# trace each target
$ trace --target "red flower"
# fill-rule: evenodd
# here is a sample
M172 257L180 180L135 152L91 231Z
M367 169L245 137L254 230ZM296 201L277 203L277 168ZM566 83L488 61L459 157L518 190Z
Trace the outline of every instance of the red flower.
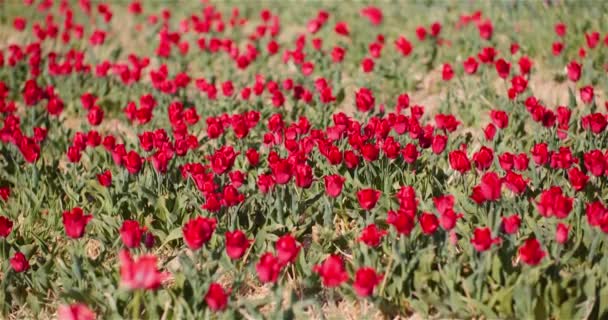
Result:
M13 222L9 219L3 216L0 216L0 237L2 237L6 238L11 233L13 226Z
M539 166L541 166L547 163L549 159L549 153L548 148L546 143L539 143L535 145L534 145L531 151L530 152L532 156L533 161Z
M379 149L375 144L369 143L367 143L362 146L361 147L361 154L365 161L372 162L378 159L379 155Z
M495 201L501 198L501 193L502 179L494 172L487 172L482 176L481 181L479 185L474 187L471 197L476 203L480 204L487 201Z
M86 226L93 217L92 215L84 215L83 211L80 207L76 207L71 210L63 212L63 222L65 230L67 236L74 239L81 238L85 231Z
M589 177L576 167L572 167L572 168L568 170L568 177L570 184L575 191L580 191L584 189L589 179Z
M262 255L259 261L255 266L258 277L262 283L273 283L277 281L280 272L282 267L278 259L270 253L268 252Z
M343 61L344 57L346 52L344 48L337 46L333 48L331 54L332 60L334 63L338 63Z
M526 240L524 244L518 250L519 254L519 258L525 263L532 266L538 265L545 256L547 254L542 249L538 240L534 238L529 238L531 239Z
M592 150L583 154L585 168L594 176L599 177L603 176L606 168L606 159L604 155L601 151L596 149L597 150Z
M353 287L356 293L361 297L366 297L370 296L373 292L374 288L382 281L383 275L378 273L372 268L367 267L363 267L358 269L355 274L355 278L354 280Z
M452 66L448 63L444 63L442 69L442 78L444 81L448 81L452 79L454 75L454 72Z
M484 135L487 141L492 141L494 138L497 131L496 127L494 124L490 123L484 128Z
M606 128L608 124L608 120L603 114L599 113L595 113L587 115L581 118L581 123L584 129L589 130L595 134L601 134Z
M608 211L604 205L599 200L594 202L586 204L586 215L588 223L592 226L599 226L604 223L605 218L608 213Z
M437 114L435 117L435 121L438 129L443 129L448 131L449 132L454 132L461 123L457 120L455 116L451 114Z
M594 97L594 90L593 86L589 86L591 85L583 87L580 90L580 97L582 101L586 104L590 104L593 101Z
M90 125L95 126L99 125L103 121L104 113L102 109L96 106L93 106L93 107L89 109L87 116L88 121Z
M383 18L383 14L381 9L377 7L373 6L369 6L364 8L360 11L361 16L365 17L366 18L374 25L378 25L382 22Z
M371 90L367 88L360 88L356 93L355 101L356 103L357 109L361 112L367 112L373 109L375 104L375 99Z
M568 77L571 81L576 82L580 79L582 70L582 65L575 61L571 61L567 66L567 73Z
M97 174L97 179L100 185L107 187L111 186L112 182L112 174L110 170L107 170L99 174Z
M542 192L539 199L537 203L537 209L541 215L545 217L549 217L554 216L560 219L566 218L569 214L573 207L573 199L566 196L562 193L562 189L558 186L554 186L549 189Z
M481 171L485 171L485 170L489 169L492 164L494 158L494 154L493 150L484 146L481 149L473 155L473 160L475 163L477 169Z
M343 260L340 256L336 255L331 255L326 258L322 264L316 265L313 267L313 271L318 274L322 278L322 282L325 287L336 287L347 281L349 277L345 269Z
M555 237L557 242L560 244L565 244L568 240L569 226L565 224L561 223L558 223L556 229L556 233Z
M295 176L296 186L300 187L301 188L309 188L311 185L313 180L313 176L312 169L309 165L305 164L298 164L295 168Z
M408 56L412 51L413 47L410 41L406 38L402 36L400 36L395 42L395 46L397 50L398 51L404 56Z
M374 208L381 195L381 192L377 190L367 188L369 189L363 189L358 191L356 195L360 206L361 206L361 208L368 211Z
M458 219L462 218L464 215L460 213L456 213L452 208L448 208L441 212L440 215L440 219L439 217L441 227L445 230L448 231L452 230L455 226Z
M373 59L369 58L364 58L361 63L361 65L363 72L368 73L374 70L374 63Z
M552 52L554 56L556 56L560 55L564 48L564 44L561 42L554 42L552 45Z
M523 56L519 59L518 63L520 70L521 74L525 75L530 73L532 66L532 61L527 56Z
M429 235L433 234L437 229L439 225L439 221L438 219L434 214L430 213L422 213L419 219L422 230L424 234Z
M277 184L287 184L291 179L293 173L292 170L293 169L291 163L286 159L282 159L270 164L270 166L274 179Z
M408 143L401 151L401 153L405 162L410 164L415 162L418 159L419 153L415 144L411 143Z
M13 27L18 31L23 31L25 28L27 23L25 19L21 17L16 17L13 21Z
M500 78L506 79L509 76L510 70L511 65L503 59L502 58L498 60L497 60L495 64L495 67L498 74Z
M275 245L278 260L281 265L285 265L291 263L295 260L297 256L300 251L301 247L293 236L287 233L278 239Z
M466 172L470 170L471 166L470 162L465 152L458 150L454 150L449 153L449 162L452 169L457 171L461 173L461 174Z
M503 111L499 110L491 110L490 114L493 124L497 126L498 128L503 129L507 127L509 118L507 113Z
M62 320L95 320L96 316L94 312L89 309L86 305L79 303L69 305L60 305L57 310L57 319Z
M335 174L336 175L329 175L324 177L325 190L327 195L333 198L337 197L341 194L344 182L345 182L345 178L339 175Z
M528 182L529 181L525 179L520 175L511 171L508 171L504 179L504 182L507 188L516 194L522 194L526 190Z
M123 159L123 163L130 174L136 174L140 171L143 164L143 160L142 159L138 153L134 151L128 151L130 152L126 154Z
M510 234L515 234L519 230L521 223L521 219L519 215L517 214L513 214L513 215L501 218L502 222L502 227L505 233Z
M141 227L137 221L131 220L125 220L122 225L120 230L120 234L123 244L128 248L136 248L140 246L142 234L145 229Z
M475 74L478 68L478 64L477 60L473 57L472 56L463 61L463 66L465 73L470 74Z
M259 153L254 149L249 149L245 154L250 166L255 167L258 165L259 161Z
M387 214L387 223L391 225L396 229L397 233L402 234L406 236L409 236L415 225L414 216L410 214L405 211L400 210L397 212L390 210Z
M209 241L215 230L216 226L216 219L212 218L198 217L188 221L182 229L184 240L190 249L197 250L201 248L205 243Z
M447 136L443 135L435 135L433 139L432 146L432 150L434 154L440 154L445 150L447 143Z
M228 294L223 288L220 284L214 282L210 284L209 288L205 297L205 302L210 309L215 312L224 310L226 308L228 301Z
M131 290L143 289L146 290L154 290L160 287L162 282L168 277L168 274L159 272L157 266L157 257L153 255L142 255L135 261L131 256L128 250L124 249L119 253L120 266L121 284Z
M566 33L567 28L565 24L563 23L557 23L554 28L555 33L560 37L564 37Z
M225 234L225 240L226 252L229 257L234 260L239 259L243 256L249 247L252 241L248 239L243 231L239 230L232 231L234 232L227 231Z
M212 169L216 175L221 175L230 170L234 164L237 154L231 146L223 146L214 153L213 155L209 156L209 161L210 159Z
M380 243L382 239L388 232L384 230L380 229L379 230L375 224L370 224L362 230L359 238L357 239L360 241L371 247L377 247Z
M345 22L338 22L335 26L334 31L338 34L344 36L348 36L349 34L349 27L347 23Z
M27 259L24 254L20 252L16 252L12 258L10 260L10 264L13 269L16 273L20 273L28 270L30 267L29 263Z
M438 36L440 32L442 27L440 23L439 22L435 22L431 24L430 28L431 32L431 36L436 37Z
M435 197L433 199L434 206L438 213L442 214L445 212L449 209L453 209L454 204L455 200L453 195L445 195L441 196Z
M492 238L491 232L490 228L486 227L484 228L475 228L474 233L473 231L473 236L470 241L475 249L479 252L482 252L488 250L492 244L497 244L501 242L500 238L496 237L497 238Z

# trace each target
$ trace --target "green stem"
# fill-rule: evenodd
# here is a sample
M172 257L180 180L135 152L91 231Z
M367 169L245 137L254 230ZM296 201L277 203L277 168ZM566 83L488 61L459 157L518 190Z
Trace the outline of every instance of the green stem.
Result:
M141 299L142 291L138 289L134 293L133 302L132 306L133 306L132 310L132 314L131 316L133 320L139 319L141 303Z

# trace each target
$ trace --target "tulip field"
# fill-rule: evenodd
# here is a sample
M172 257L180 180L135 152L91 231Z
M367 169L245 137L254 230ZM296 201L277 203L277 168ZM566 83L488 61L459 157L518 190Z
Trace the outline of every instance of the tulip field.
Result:
M425 319L429 318L502 319L608 319L608 1L288 1L0 0L0 319Z

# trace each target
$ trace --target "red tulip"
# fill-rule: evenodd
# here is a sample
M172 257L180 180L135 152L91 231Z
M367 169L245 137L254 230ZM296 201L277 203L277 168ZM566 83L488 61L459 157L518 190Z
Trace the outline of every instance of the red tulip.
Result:
M255 267L258 277L262 283L273 283L277 281L280 272L282 268L281 264L279 262L278 258L267 252L263 254L258 262Z
M474 247L478 252L482 252L487 250L494 244L500 243L500 238L496 237L497 238L492 238L491 232L490 228L487 227L483 228L475 228L473 235L470 241Z
M373 109L375 103L375 99L371 90L367 88L360 88L356 93L355 100L357 108L360 112L367 112Z
M502 227L505 233L510 234L515 234L519 230L521 223L521 219L519 215L520 214L513 214L513 215L501 218L502 222Z
M131 220L125 220L122 225L120 230L120 234L123 244L128 248L136 248L140 246L142 234L145 229L141 227L137 221Z
M99 174L97 174L97 179L100 185L107 187L111 186L112 182L112 172L109 170L107 170Z
M461 174L466 172L470 170L471 167L470 162L465 152L458 150L454 150L456 151L451 151L449 154L449 162L452 169L457 171L461 173Z
M473 159L478 170L483 171L489 169L492 164L494 158L494 154L493 150L484 146L480 149L480 150L473 155Z
M586 215L589 225L594 226L600 226L604 222L605 218L608 214L608 210L599 200L594 202L586 204Z
M581 75L582 67L579 63L575 61L571 61L567 66L567 73L568 77L571 81L576 82L580 79Z
M29 263L27 259L24 254L20 252L16 252L12 258L10 260L10 264L13 269L16 273L20 273L28 270L30 267Z
M433 234L437 229L439 225L439 221L438 219L434 214L430 213L422 213L419 219L422 230L424 234L429 235Z
M349 277L345 269L343 260L340 256L336 255L331 255L326 258L322 264L316 265L313 267L313 271L318 274L322 278L322 282L324 286L330 288L340 286L343 282L347 281Z
M522 246L518 250L519 254L519 258L525 263L532 266L538 265L545 256L546 252L542 250L541 246L537 239L533 238L529 238L531 239L526 240Z
M6 238L11 233L13 226L13 222L9 219L3 216L0 216L0 237L2 237Z
M442 78L444 81L448 81L452 79L454 75L454 72L452 66L448 63L444 63L442 69Z
M509 118L507 113L503 111L497 110L491 110L490 114L493 124L497 126L498 128L503 129L507 127L508 125Z
M537 209L541 215L545 217L549 217L554 216L560 219L566 218L569 214L573 207L573 199L564 195L560 186L554 186L549 189L542 192L537 203Z
M464 61L463 62L463 66L465 73L470 74L475 74L478 68L478 63L475 58L471 56Z
M455 201L455 199L453 195L441 195L443 196L434 197L433 200L434 205L437 212L441 214L445 212L446 210L451 209L453 208Z
M83 211L80 207L76 207L71 210L63 212L63 222L65 230L67 236L74 239L80 238L84 235L86 225L88 224L93 217L92 215L84 215Z
M281 265L285 265L291 263L295 260L297 256L300 251L301 247L297 242L295 238L289 234L287 234L280 237L275 244L277 255L278 260Z
M335 174L336 175L329 175L324 177L325 190L327 195L333 198L337 197L341 194L344 182L345 182L345 178L339 175Z
M384 230L380 229L374 224L370 224L362 230L359 238L357 239L360 241L371 247L377 247L380 243L382 239L388 232Z
M361 297L366 297L370 296L373 292L374 288L382 281L383 275L377 273L373 268L363 267L364 268L359 268L355 274L355 278L354 280L353 287L356 293Z
M357 197L359 204L361 208L368 211L373 209L375 206L381 195L381 192L377 190L371 189L362 189L357 192Z
M565 244L568 240L569 226L565 224L561 223L558 223L556 229L556 233L555 238L556 236L556 241L560 244Z
M195 250L200 249L203 245L209 241L215 230L216 226L216 219L214 218L197 217L188 221L182 229L183 233L184 240L190 249Z
M57 310L57 320L95 320L96 316L94 312L89 309L86 305L79 303L69 305L60 305Z
M205 302L210 309L215 312L224 310L226 308L228 301L228 294L220 284L214 282L210 284L209 288L205 297Z
M388 211L387 223L393 226L396 230L398 234L402 234L406 236L409 236L415 225L415 217L404 211L400 210L398 212L392 211Z
M458 219L459 219L465 216L464 215L460 213L456 213L452 208L448 208L441 212L440 215L440 219L439 217L441 227L445 230L448 231L452 230L455 226Z
M143 289L146 290L154 290L160 287L162 282L168 277L168 274L159 272L157 266L157 257L153 255L142 255L135 261L131 256L128 250L124 249L119 253L120 266L121 284L131 290Z
M244 232L236 230L232 232L228 231L225 234L225 240L226 252L229 257L234 260L239 259L243 256L249 247L252 241L247 238Z

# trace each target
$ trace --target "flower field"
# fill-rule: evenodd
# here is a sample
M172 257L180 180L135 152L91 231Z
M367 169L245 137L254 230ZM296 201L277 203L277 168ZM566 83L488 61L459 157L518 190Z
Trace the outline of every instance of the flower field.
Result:
M351 319L470 318L493 319L608 319L608 96L608 2L528 1L410 1L369 3L338 1L181 1L0 0L0 319Z

